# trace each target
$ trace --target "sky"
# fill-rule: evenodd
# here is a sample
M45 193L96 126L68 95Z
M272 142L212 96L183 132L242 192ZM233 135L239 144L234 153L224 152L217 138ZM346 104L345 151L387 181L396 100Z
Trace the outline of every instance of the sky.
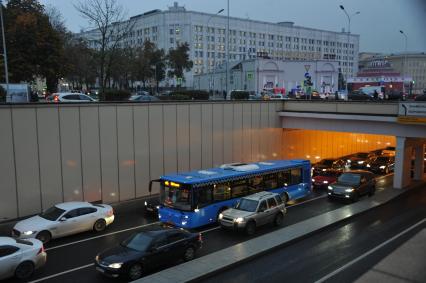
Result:
M360 52L377 52L388 53L401 52L405 50L405 43L403 35L398 32L402 29L408 37L408 51L419 52L426 52L426 0L230 0L230 16L271 22L294 21L296 25L335 31L340 31L348 25L347 17L338 6L342 4L351 15L359 10L360 14L353 17L351 25L351 32L360 35ZM56 7L63 16L67 28L73 32L89 29L89 24L79 15L72 3L91 0L39 0L42 4ZM116 0L127 12L128 17L143 13L150 10L157 9L164 10L173 5L174 0ZM226 13L227 0L179 0L179 5L185 6L187 10L215 13L224 7Z

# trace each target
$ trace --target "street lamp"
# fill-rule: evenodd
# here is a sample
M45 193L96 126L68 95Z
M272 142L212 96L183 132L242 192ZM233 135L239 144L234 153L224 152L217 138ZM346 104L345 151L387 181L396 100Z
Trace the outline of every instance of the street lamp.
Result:
M220 14L224 11L224 9L220 9L220 10L213 15L212 15L208 18L206 26L207 26L207 32L209 28L209 24L211 20L214 16L216 16ZM215 52L213 52L213 65L215 65ZM209 90L211 89L211 85L209 82ZM211 74L211 72L209 69L209 73ZM208 40L206 43L206 47L207 45ZM214 85L214 80L213 82L213 87ZM214 42L213 45L214 46L215 46ZM215 49L212 50L215 51Z
M226 52L226 83L225 81L226 87L226 93L225 100L228 94L228 90L229 72L229 58L230 40L230 28L229 30L230 24L230 1L228 0L227 3L227 30L226 39L227 43Z
M408 42L408 36L403 32L405 31L400 30L399 32L404 36L405 40L405 51L403 61L403 66L402 70L403 74L403 92L405 96L405 81L406 71L405 73L406 61L407 52Z
M4 64L5 72L6 92L6 101L8 100L9 96L9 83L8 66L7 53L5 37L4 25L3 16L3 5L2 0L0 0L0 18L2 29L3 50Z
M349 69L349 59L350 47L349 49L350 41L351 23L351 21L352 17L353 17L360 14L359 10L355 13L351 15L346 11L343 5L339 5L340 9L345 13L348 19L348 30L347 49L347 57L346 64L347 62L346 75L346 83L345 81L346 89L346 93L348 93L348 87Z

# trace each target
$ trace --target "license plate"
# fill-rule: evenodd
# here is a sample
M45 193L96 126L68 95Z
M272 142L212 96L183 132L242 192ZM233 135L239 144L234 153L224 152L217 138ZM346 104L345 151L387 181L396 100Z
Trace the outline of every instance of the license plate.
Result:
M102 273L105 273L105 270L101 269L103 268L97 267L96 266L96 270Z

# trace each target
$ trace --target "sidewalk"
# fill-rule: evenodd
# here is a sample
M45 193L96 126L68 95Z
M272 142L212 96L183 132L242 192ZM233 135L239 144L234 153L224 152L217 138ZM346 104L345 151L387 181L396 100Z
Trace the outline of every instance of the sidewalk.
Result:
M389 189L382 192L378 193L373 197L357 203L343 207L333 211L319 215L298 223L247 241L202 257L189 262L178 265L135 281L139 283L187 282L199 280L205 278L223 270L264 254L278 247L282 246L307 235L319 231L337 223L386 203L408 190ZM418 183L411 187L419 187Z
M423 229L413 237L386 257L356 281L356 283L376 283L380 282L393 283L421 283L426 282L426 229Z

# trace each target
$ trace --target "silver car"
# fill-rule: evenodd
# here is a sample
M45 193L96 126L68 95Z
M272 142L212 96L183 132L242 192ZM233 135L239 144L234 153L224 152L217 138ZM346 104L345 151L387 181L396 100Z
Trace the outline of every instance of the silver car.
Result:
M255 233L257 227L267 224L272 223L277 226L281 226L286 210L285 205L280 195L272 192L261 192L241 198L241 199L234 208L228 209L219 214L219 221L222 228L245 231L249 236Z

